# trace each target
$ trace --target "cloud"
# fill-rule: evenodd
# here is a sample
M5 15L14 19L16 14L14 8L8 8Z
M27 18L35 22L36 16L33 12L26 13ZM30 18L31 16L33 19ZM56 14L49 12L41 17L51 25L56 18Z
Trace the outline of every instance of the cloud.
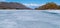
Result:
M32 3L27 3L29 4L25 3L23 4L28 7L33 8L33 9L38 7L42 5L45 5L43 4Z
M23 5L30 6L40 6L44 4L39 4L31 3L29 4L25 4Z
M31 3L29 4L25 4L23 5L30 6L40 6L40 4L37 4Z

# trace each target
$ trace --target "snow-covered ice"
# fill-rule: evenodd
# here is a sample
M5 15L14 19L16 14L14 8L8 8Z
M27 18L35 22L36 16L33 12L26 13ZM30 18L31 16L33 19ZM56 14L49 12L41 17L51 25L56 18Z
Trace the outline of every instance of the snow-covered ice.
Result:
M60 10L0 10L0 28L60 28Z

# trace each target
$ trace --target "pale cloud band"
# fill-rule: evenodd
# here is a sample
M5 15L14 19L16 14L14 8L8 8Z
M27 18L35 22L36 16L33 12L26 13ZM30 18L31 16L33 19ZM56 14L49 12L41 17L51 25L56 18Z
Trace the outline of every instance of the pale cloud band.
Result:
M45 4L39 4L31 3L29 4L23 4L26 6L35 6L37 7L43 5Z
M40 4L37 4L31 3L29 4L25 4L23 5L30 6L40 6Z

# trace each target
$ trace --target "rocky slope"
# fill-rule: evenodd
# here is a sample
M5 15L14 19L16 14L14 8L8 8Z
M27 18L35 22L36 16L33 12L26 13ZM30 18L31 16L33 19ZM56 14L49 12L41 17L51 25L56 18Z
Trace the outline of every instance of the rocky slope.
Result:
M27 7L20 3L12 2L0 2L0 9L31 9Z
M39 7L40 8L36 8L36 10L45 10L49 9L51 10L55 9L54 10L58 9L59 11L60 7L60 6L55 3L51 2L49 3L48 3Z

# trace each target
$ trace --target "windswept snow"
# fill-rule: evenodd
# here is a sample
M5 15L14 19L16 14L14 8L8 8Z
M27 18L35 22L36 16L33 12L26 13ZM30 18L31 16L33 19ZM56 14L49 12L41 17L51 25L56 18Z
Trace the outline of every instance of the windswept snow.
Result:
M56 11L52 10L54 11L50 10L0 10L0 28L60 28L60 13L59 15L60 11L60 10L54 10ZM59 12L57 13L55 15L55 12Z

